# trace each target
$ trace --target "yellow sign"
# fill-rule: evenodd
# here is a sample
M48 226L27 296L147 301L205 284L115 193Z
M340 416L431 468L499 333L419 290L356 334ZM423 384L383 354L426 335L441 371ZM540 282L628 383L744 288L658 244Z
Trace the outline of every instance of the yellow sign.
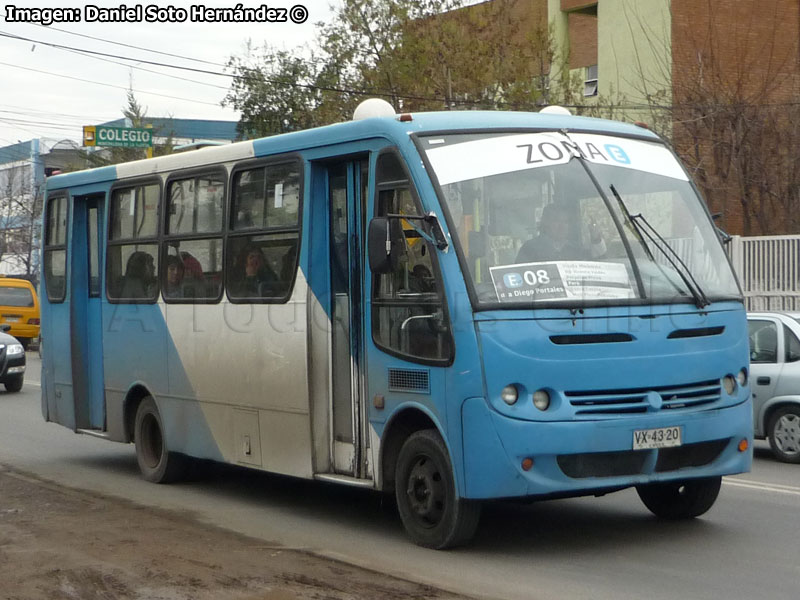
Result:
M96 146L96 126L83 126L83 146Z

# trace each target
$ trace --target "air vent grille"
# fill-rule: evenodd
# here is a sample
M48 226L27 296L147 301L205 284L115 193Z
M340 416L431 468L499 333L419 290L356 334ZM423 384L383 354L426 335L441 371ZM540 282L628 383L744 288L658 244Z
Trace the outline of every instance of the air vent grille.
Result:
M394 391L430 394L430 390L429 371L422 369L405 369L391 368L388 371L389 385L389 390Z

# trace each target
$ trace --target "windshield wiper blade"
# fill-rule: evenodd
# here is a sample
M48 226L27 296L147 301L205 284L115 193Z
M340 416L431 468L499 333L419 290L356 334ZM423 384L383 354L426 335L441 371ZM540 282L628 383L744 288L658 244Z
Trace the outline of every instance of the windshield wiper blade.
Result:
M702 288L687 265L663 237L647 220L642 214L632 215L612 183L610 189L630 223L634 228L651 260L657 264L650 249L644 240L646 236L654 246L659 249L666 259L679 275L694 298L696 306L701 309L711 304Z

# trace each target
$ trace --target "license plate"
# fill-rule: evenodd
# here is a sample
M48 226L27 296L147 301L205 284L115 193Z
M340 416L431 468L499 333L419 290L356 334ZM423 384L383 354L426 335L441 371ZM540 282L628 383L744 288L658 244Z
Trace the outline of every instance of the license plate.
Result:
M654 449L681 446L681 428L678 426L640 430L633 431L633 450L648 449Z
M17 317L6 317L4 320L4 322L9 323L17 323L21 320Z

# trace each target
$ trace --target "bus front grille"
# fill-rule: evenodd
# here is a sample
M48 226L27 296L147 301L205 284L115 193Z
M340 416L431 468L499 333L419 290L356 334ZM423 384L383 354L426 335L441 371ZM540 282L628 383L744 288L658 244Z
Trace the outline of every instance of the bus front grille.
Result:
M678 447L655 450L648 450L569 454L557 456L557 465L567 477L575 479L598 477L616 477L644 474L646 463L652 452L658 452L653 471L657 473L676 471L681 469L708 465L720 456L731 440L729 438L689 444Z
M691 409L717 402L721 397L721 384L719 379L678 385L647 388L632 388L612 390L568 391L563 393L575 411L575 416L620 416L653 412L660 410Z

